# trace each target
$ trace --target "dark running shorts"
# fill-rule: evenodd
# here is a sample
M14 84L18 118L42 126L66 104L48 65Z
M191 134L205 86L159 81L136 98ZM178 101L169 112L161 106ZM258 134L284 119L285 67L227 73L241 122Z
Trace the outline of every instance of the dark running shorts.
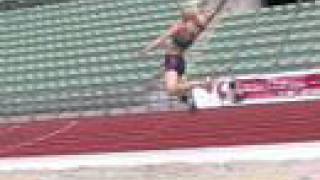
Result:
M172 55L165 55L165 71L168 71L173 70L177 72L179 76L182 76L185 72L185 68L186 66L184 58L182 56Z

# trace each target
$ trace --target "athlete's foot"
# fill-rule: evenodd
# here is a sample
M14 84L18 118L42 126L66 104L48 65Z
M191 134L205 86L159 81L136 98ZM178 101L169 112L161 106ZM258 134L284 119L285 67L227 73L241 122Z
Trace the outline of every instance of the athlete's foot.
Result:
M237 103L240 101L240 98L238 94L237 93L237 86L235 81L231 81L229 85L231 100L232 102L236 104Z
M180 102L187 104L188 104L189 97L187 95L183 95L179 97Z
M192 96L190 103L189 101L189 110L190 112L194 112L197 111L197 107L195 102Z
M181 102L187 105L190 111L193 112L197 110L197 108L192 96L184 95L183 95L179 97L180 102Z

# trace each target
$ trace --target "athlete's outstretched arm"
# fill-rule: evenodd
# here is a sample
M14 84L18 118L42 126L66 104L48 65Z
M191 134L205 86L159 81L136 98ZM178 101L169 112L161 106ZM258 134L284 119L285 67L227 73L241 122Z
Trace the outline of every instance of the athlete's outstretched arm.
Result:
M206 15L207 15L205 25L206 26L222 11L226 4L228 0L221 0L214 11L210 12L207 12Z
M200 33L206 29L209 25L223 9L225 6L228 0L221 0L215 9L209 10L203 10L198 14L198 18L199 22L203 28L204 29L201 29Z
M210 29L214 30L215 25L219 23L219 19L216 18L217 15L222 11L226 4L228 0L221 0L219 4L217 6L215 10L208 10L201 12L198 16L200 23L203 27L204 28L200 30L196 38L198 41L202 41L207 36L202 32L204 31L209 27L211 22L214 21L216 22L211 27Z

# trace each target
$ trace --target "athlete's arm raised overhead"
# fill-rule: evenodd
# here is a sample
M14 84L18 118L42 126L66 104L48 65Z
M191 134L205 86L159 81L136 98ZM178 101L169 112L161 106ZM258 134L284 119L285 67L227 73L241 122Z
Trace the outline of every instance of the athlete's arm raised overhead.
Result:
M207 27L214 18L222 11L226 4L228 0L221 0L215 9L216 10L204 10L200 13L199 13L198 17L200 22L202 26Z
M221 0L219 4L217 6L215 11L214 11L210 14L209 14L208 18L208 22L209 22L218 14L222 11L226 4L228 0Z
M216 10L208 9L203 9L198 13L197 17L198 21L203 28L201 28L196 38L196 39L200 41L204 39L207 36L203 34L203 30L204 32L208 27L211 22L215 19L216 19L216 16L222 11L226 4L228 0L221 0L215 9ZM218 20L217 19L215 23L217 23L220 21ZM214 25L210 28L214 28L215 25L213 24Z

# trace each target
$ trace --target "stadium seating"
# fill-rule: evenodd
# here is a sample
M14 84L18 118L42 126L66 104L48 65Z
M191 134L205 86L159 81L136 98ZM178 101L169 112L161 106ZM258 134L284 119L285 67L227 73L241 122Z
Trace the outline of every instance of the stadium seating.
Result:
M12 11L7 11L0 13L0 45L1 49L0 60L1 87L0 92L1 101L0 116L7 116L41 112L45 113L67 111L76 111L106 109L144 104L148 97L143 88L137 86L142 83L150 81L155 75L159 74L159 60L157 55L152 59L144 59L135 56L135 52L141 49L146 43L160 34L172 21L177 19L178 10L175 4L169 1L157 0L129 0L117 1L95 0L89 1L79 0L65 3L42 6L30 9L20 9Z
M123 0L119 1L99 0L73 0L65 3L61 3L39 6L32 8L0 12L0 99L0 116L7 116L70 111L105 110L121 107L144 105L150 101L150 95L146 89L150 81L159 75L161 53L151 57L137 57L135 52L139 51L148 42L165 31L168 26L178 19L179 11L176 3L169 0ZM189 52L203 52L199 57L192 56L188 68L189 76L193 77L213 73L258 73L275 72L309 67L319 62L319 32L320 22L317 17L320 13L320 4L307 4L291 5L253 11L242 14L235 14L224 18L208 42L196 44Z
M200 47L194 47L194 51L203 51L208 54L201 60L197 59L196 64L191 68L196 68L192 71L201 71L205 74L214 71L221 73L245 74L250 73L270 73L289 70L309 68L320 63L319 44L320 33L317 33L320 26L320 22L318 18L320 11L320 5L317 1L315 4L306 3L283 6L277 6L273 8L267 8L249 12L242 14L235 14L224 18L212 38L208 45Z

